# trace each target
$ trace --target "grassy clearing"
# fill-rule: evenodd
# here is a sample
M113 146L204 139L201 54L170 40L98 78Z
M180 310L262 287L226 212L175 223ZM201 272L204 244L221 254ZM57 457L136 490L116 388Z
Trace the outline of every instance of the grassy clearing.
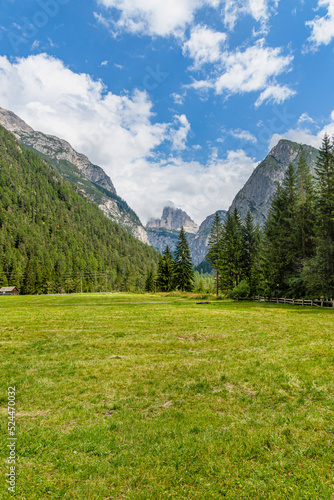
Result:
M1 363L1 426L2 456L6 458L7 421L6 416L7 386L15 384L17 389L18 461L17 498L24 499L222 499L334 499L333 477L334 455L333 439L334 379L333 310L247 303L217 302L207 305L196 305L194 301L178 296L120 294L116 295L0 297ZM9 498L2 480L0 498ZM7 473L7 466L2 459L1 472Z

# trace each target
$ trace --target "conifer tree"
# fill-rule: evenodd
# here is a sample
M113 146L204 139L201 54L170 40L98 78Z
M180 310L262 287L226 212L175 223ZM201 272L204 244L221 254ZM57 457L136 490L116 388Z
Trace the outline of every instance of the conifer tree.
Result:
M291 163L288 167L282 186L278 184L276 193L273 198L269 214L268 220L265 227L264 260L264 271L269 293L279 294L288 292L290 289L291 281L295 278L300 267L300 249L298 245L298 239L296 213L296 179L293 167Z
M334 146L327 135L325 135L320 150L315 170L316 176L316 205L317 209L316 226L316 256L306 264L303 274L307 291L313 296L318 295L326 296L331 298L334 297Z
M226 217L223 228L222 249L220 263L220 280L221 288L226 291L237 286L243 277L242 252L243 254L242 245L242 223L236 207L232 214L229 211Z
M150 267L147 271L145 283L145 291L149 293L151 293L155 291L155 279L154 272Z
M173 290L174 286L175 276L175 267L172 254L170 250L168 245L167 245L163 255L160 259L158 264L157 279L157 285L158 289L164 292L168 292Z
M210 264L216 273L216 294L218 297L219 289L219 272L221 256L222 249L223 235L223 225L220 216L218 212L216 212L211 228L209 237L208 242L208 251L206 259Z
M246 215L245 222L242 228L242 255L243 277L248 283L250 287L251 293L255 292L257 287L259 275L258 274L258 270L255 272L256 260L258 256L260 240L259 230L258 226L254 226L253 218L249 210Z
M193 287L194 273L192 261L188 243L186 237L185 231L182 226L179 236L175 252L175 281L176 287L183 291L192 291Z
M299 243L303 260L314 255L315 245L315 199L314 184L312 174L309 165L307 164L303 147L301 145L299 159L297 169L296 188L297 186L297 230L299 234Z

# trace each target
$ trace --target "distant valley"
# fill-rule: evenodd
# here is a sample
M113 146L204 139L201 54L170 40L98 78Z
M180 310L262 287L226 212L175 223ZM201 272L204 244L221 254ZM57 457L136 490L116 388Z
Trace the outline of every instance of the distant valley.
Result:
M200 264L205 259L207 251L207 242L214 214L210 214L200 225L196 224L186 212L174 206L165 206L161 218L150 219L144 227L138 216L129 206L126 201L118 196L112 181L102 168L91 163L86 156L75 151L68 142L60 138L35 131L13 112L0 108L0 124L13 134L23 145L36 153L43 159L47 159L63 178L71 184L77 193L95 203L108 218L128 231L140 241L152 246L162 253L167 245L174 251L181 226L185 230L194 265ZM236 195L229 210L236 208L244 221L248 210L252 215L255 223L263 227L267 219L272 198L276 188L277 182L282 182L289 164L297 165L300 155L300 144L282 139L259 164L243 187ZM303 145L306 160L313 171L319 150L307 145ZM228 211L218 210L220 217L223 222ZM137 190L140 196L140 185Z

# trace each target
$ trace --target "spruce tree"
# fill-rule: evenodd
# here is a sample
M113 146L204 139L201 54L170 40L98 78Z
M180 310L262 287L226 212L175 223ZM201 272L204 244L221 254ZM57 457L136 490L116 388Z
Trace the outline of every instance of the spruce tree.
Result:
M296 212L297 195L296 194L296 179L293 167L291 163L288 167L282 186L278 184L276 193L273 198L267 222L265 227L264 256L264 273L268 288L267 292L271 294L285 294L290 291L292 282L296 277L300 268L300 260L301 256L299 252Z
M242 228L242 258L243 276L250 286L251 293L255 293L259 280L258 269L255 269L259 251L260 238L258 226L254 226L253 218L249 210L246 215L245 222Z
M174 263L175 261L175 281L176 287L183 291L192 291L193 289L194 271L190 252L189 247L183 226L180 231L178 241L176 246Z
M307 164L303 147L301 145L299 159L297 169L296 188L297 186L297 229L299 236L299 242L302 258L305 259L313 256L315 249L315 200L314 183L310 167Z
M221 287L225 292L236 287L243 278L243 268L242 261L243 257L242 240L242 223L236 207L232 214L229 211L226 217L223 228L222 249L219 268L220 270L220 283Z
M303 272L306 288L310 296L317 296L323 295L330 298L334 297L334 146L327 135L325 135L320 150L315 170L316 178L316 256L307 263Z
M154 272L150 267L147 271L145 283L145 291L149 293L151 293L155 291L155 279Z
M219 271L221 255L222 250L223 234L223 225L220 216L218 212L216 212L211 228L209 237L208 242L208 252L206 258L206 260L210 263L211 267L215 270L216 274L216 294L218 297L219 289Z

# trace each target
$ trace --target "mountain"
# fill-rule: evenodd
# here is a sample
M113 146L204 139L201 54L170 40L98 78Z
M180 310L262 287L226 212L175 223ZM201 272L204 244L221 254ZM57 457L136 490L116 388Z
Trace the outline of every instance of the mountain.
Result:
M288 140L282 139L278 143L270 152L266 158L258 165L244 186L235 197L229 210L233 211L236 206L243 221L248 211L250 211L256 223L263 227L267 219L273 195L276 189L276 184L283 181L289 163L291 163L296 167L298 163L300 155L300 144ZM318 150L309 145L303 145L305 156L307 162L313 171L318 155Z
M35 293L65 291L78 291L79 279L84 291L109 290L136 290L143 289L147 270L157 265L158 253L155 249L140 242L125 230L107 218L94 203L78 194L56 171L50 163L22 145L13 135L0 125L0 285L15 285L26 293Z
M164 207L161 219L151 219L147 224L146 229L151 245L162 253L168 245L173 253L175 250L180 230L182 226L184 227L192 258L194 265L198 264L204 260L207 252L207 241L212 223L214 218L214 214L207 217L203 223L199 226L192 220L188 214L180 209L172 207ZM223 221L227 212L222 210L219 213Z
M191 219L187 213L180 209L168 206L163 209L163 211L161 219L150 219L145 227L150 228L158 228L170 230L180 231L181 227L183 227L186 233L196 234L199 228L199 226Z
M190 252L193 257L193 261L195 265L199 264L205 260L208 248L208 240L211 228L215 215L216 214L212 214L205 219L201 224L198 231L190 243ZM218 212L223 223L227 213L227 211L223 210L218 211Z
M35 131L20 118L10 111L0 108L0 124L13 134L23 145L36 153L44 159L48 159L52 165L60 174L66 180L76 189L79 194L92 200L103 212L107 217L129 231L138 239L144 243L149 244L147 234L138 217L125 201L118 196L111 180L101 167L92 164L86 156L75 151L68 142L57 137Z

